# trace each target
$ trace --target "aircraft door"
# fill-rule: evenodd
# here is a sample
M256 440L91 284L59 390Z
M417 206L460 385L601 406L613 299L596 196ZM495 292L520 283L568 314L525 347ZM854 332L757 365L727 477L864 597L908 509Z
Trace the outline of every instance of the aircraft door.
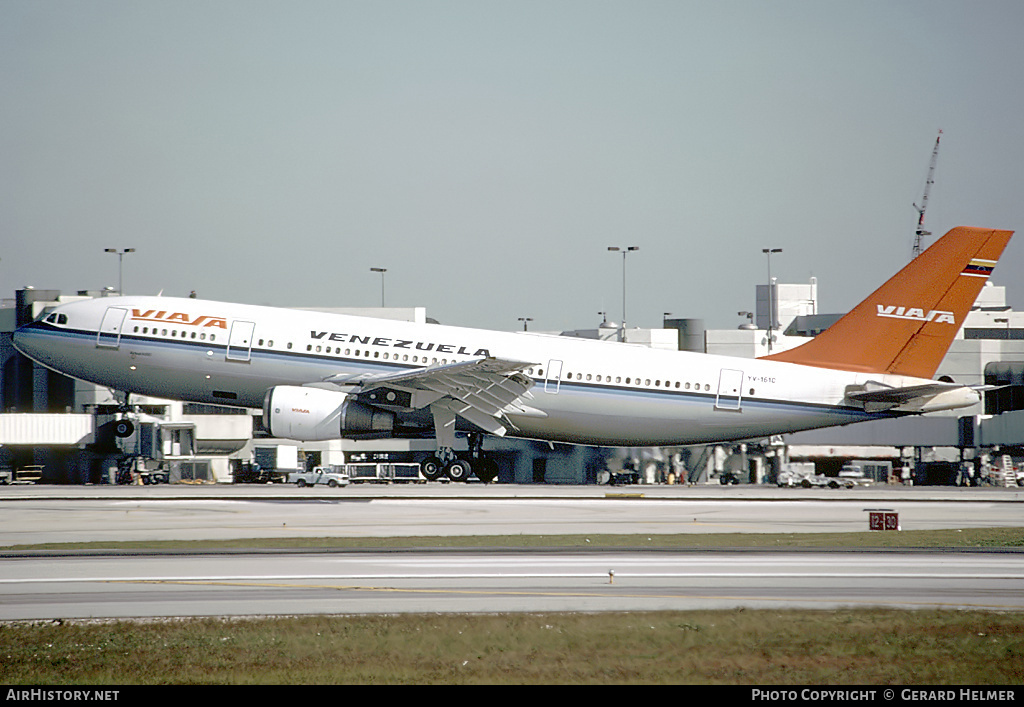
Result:
M128 312L127 308L113 307L109 307L104 314L97 336L96 346L99 347L118 349L123 324Z
M716 399L715 408L721 410L730 410L739 411L741 408L743 375L742 371L730 369L721 369L718 391Z
M559 393L560 381L563 363L561 360L555 360L553 359L548 361L547 370L547 375L544 384L544 392L552 394Z
M252 322L237 320L233 322L231 327L226 355L226 359L233 361L246 362L250 361L252 340L252 336L255 324Z

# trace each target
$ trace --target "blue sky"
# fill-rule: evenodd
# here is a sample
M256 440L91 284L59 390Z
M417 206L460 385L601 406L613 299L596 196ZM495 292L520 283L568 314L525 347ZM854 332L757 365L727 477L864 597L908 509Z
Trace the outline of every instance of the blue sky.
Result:
M125 290L287 306L374 306L380 302L380 278L370 267L385 267L388 306L426 306L430 315L447 324L514 330L525 316L541 331L594 326L600 310L621 317L621 260L607 246L640 246L628 259L628 324L659 326L662 313L705 319L711 328L738 326L766 273L763 247L784 248L772 261L772 275L791 283L817 276L822 311L845 311L909 260L917 214L935 136L944 131L925 226L938 234L958 225L1024 228L1024 139L1020 128L1024 96L1024 3L987 1L796 1L374 1L2 0L0 9L0 292L29 284L71 292L117 284L117 260L102 249L135 247L124 260ZM1013 240L993 279L1024 309L1024 286L1015 281L1024 261L1024 234Z

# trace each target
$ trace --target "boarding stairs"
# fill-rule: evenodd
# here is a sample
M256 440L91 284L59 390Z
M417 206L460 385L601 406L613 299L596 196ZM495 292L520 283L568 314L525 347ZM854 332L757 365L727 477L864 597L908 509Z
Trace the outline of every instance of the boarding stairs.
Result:
M1017 477L1015 468L1011 456L1006 454L1002 455L999 467L993 470L994 476L994 485L1008 487L1017 487Z

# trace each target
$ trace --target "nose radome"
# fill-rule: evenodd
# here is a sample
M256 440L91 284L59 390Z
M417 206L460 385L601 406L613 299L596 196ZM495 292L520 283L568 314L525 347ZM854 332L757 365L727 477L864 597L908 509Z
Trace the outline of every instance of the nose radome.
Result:
M31 335L26 332L27 326L22 326L15 330L12 336L12 342L15 348L22 354L29 355L29 353L26 348Z
M24 355L37 361L40 355L39 340L39 334L37 331L36 322L18 327L12 335L12 341L14 348Z

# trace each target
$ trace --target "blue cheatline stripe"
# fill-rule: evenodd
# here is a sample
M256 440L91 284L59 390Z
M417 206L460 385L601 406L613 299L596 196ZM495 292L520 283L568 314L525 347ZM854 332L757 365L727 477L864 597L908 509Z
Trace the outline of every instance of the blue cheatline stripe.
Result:
M826 412L849 417L851 422L865 421L905 416L911 413L888 413L884 412L870 413L855 407L796 401L786 401L752 397L745 397L741 399L742 409L755 408L761 410L775 410L788 413L800 411L808 414ZM578 394L593 394L594 388L604 388L610 391L613 398L638 398L671 397L685 403L713 405L717 395L713 392L696 394L692 391L681 391L619 387L602 384L589 384L567 383L562 381L560 396L568 389ZM722 414L731 414L735 410L723 410Z

